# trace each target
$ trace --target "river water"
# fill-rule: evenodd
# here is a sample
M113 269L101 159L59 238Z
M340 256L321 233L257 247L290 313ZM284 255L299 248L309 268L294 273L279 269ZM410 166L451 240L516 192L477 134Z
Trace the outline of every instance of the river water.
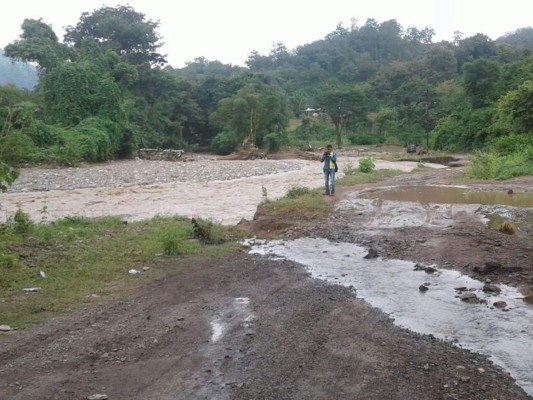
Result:
M398 326L424 334L431 334L438 338L453 342L457 345L489 356L493 362L509 372L529 395L533 395L533 307L524 303L518 289L500 284L501 293L492 296L482 291L483 283L461 274L457 271L444 269L432 274L414 270L414 263L400 260L364 259L367 250L352 243L334 243L324 239L303 238L291 241L274 241L252 247L251 253L282 257L304 265L313 278L354 288L357 296L390 315ZM470 304L460 300L458 287L465 287L481 300L486 300L486 304ZM499 300L508 304L504 310L491 306ZM425 292L419 291L419 287L424 284L430 289Z

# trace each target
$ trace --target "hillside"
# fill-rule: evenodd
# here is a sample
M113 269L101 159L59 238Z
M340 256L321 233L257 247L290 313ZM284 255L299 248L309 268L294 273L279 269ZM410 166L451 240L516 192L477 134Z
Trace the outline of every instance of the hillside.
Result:
M4 56L3 49L0 49L0 85L13 84L19 88L24 89L32 89L37 84L38 78L36 68L29 64L20 62L13 62L12 59Z

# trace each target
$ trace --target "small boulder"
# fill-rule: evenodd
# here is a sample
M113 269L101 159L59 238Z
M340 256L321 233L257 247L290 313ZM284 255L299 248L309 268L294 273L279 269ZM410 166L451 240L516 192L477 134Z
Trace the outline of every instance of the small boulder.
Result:
M420 285L419 287L419 291L423 293L429 290L429 288L425 285Z
M533 304L533 293L532 293L528 295L523 298L523 301L529 304Z
M476 294L471 292L466 292L468 293L465 293L458 297L462 300L462 301L470 303L475 304L479 303L479 299Z
M481 289L485 292L498 294L502 291L501 290L498 286L487 283L483 286L483 289Z
M370 248L367 255L364 256L365 259L369 259L376 258L378 257L378 253L376 249Z
M8 325L0 325L0 332L8 332L12 330L12 328Z
M498 301L493 303L493 306L499 309L503 309L507 307L507 303L504 301Z

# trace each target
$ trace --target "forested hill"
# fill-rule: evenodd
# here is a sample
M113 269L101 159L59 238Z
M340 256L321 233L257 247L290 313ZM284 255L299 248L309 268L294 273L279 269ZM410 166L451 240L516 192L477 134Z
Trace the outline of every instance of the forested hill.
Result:
M22 89L32 89L38 81L36 69L32 66L26 63L17 62L9 58L4 56L3 49L0 49L0 85L12 84Z
M481 33L468 37L458 33L451 42L434 43L434 29L403 28L397 20L379 22L371 18L360 26L354 21L348 29L340 25L323 39L291 49L278 42L267 55L251 52L244 68L199 57L182 69L172 69L159 51L163 41L157 31L159 23L149 20L130 6L105 7L84 13L76 24L68 27L62 40L45 21L30 19L22 21L22 37L4 47L5 54L14 59L33 63L39 71L39 85L34 93L19 92L11 87L0 86L0 159L13 164L49 160L69 165L83 160L98 161L131 155L139 147L207 149L223 154L236 150L245 138L270 151L276 151L280 146L330 142L360 144L387 143L395 144L424 143L435 149L455 151L487 150L520 155L520 162L533 165L533 28L522 28L494 41ZM289 120L299 121L289 129Z

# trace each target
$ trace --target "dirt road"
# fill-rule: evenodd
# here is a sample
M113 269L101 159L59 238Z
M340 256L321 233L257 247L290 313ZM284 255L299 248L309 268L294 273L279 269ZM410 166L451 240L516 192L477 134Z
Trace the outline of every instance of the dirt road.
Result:
M0 399L83 399L96 394L104 394L111 399L398 399L477 399L520 400L529 398L511 377L482 356L427 335L421 335L396 327L387 315L358 298L350 289L312 279L303 267L288 261L271 259L243 252L228 259L201 265L189 265L187 260L176 260L167 266L175 272L163 280L147 283L133 297L117 301L108 301L53 320L24 332L13 332L0 336ZM374 247L382 256L434 263L475 275L474 267L493 259L522 269L511 273L490 275L493 281L505 280L528 285L531 280L531 236L508 237L491 231L473 214L452 214L453 228L421 223L416 226L387 228L372 225L373 217L384 211L383 206L370 212L358 208L350 190L339 193L337 206L327 226L310 226L292 235L322 237ZM444 171L422 176L399 177L386 184L409 182L443 183L452 176ZM129 208L139 209L162 196L143 186L146 201ZM250 187L239 189L241 195L259 186L255 201L261 198L261 177L254 177ZM9 201L31 203L31 193L12 193ZM235 195L238 213L225 221L230 222L249 215ZM80 188L79 201L87 206L88 194L99 190ZM523 180L520 189L531 192L533 181ZM204 201L215 211L222 208L211 198ZM285 172L286 176L310 171L303 168L297 172ZM310 181L322 184L318 172ZM280 176L268 178L274 186ZM517 215L527 221L531 214ZM243 182L235 179L229 186Z

